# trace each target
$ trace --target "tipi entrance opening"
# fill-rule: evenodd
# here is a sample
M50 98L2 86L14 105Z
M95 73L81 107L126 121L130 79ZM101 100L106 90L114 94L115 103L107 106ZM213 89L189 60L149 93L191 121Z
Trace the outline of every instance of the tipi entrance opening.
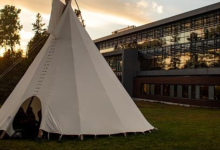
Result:
M39 98L35 96L33 96L24 101L20 108L15 116L13 123L13 127L16 133L15 132L15 136L20 137L28 138L32 138L36 137L39 129L42 117L41 106L41 102Z

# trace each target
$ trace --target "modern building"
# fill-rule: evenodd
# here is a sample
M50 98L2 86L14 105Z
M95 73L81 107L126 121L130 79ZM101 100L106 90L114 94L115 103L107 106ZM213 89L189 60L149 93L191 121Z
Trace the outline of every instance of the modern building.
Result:
M148 24L138 27L129 28L128 30L122 30L122 32L115 32L111 35L98 39L94 41L100 51L128 92L132 97L162 101L186 104L205 106L220 107L220 2L212 5L198 9Z

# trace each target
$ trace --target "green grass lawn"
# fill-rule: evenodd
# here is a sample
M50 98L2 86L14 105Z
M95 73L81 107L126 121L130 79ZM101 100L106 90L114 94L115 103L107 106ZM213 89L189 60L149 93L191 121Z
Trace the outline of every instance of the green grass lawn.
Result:
M91 150L94 149L109 149L118 150L125 149L164 150L220 150L220 109L191 108L154 103L142 102L137 102L138 106L144 115L151 124L159 129L159 131L151 133L146 133L145 135L140 133L136 135L134 134L129 134L126 138L121 135L113 136L109 138L108 136L99 136L95 139L92 137L85 137L84 141L81 141L76 138L70 139L64 139L62 143L58 143L54 140L50 141L42 141L41 143L37 143L30 140L13 140L9 139L0 141L0 150L66 150L78 149L76 150L87 149Z

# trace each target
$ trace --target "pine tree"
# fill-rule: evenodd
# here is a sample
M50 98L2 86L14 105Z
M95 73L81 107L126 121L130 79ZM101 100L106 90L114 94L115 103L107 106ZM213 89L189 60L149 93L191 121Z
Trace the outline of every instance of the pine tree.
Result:
M35 33L34 37L29 41L28 46L29 48L28 53L28 57L31 62L32 62L41 49L45 43L47 39L48 35L48 34L45 28L44 29L45 24L43 23L42 22L42 16L38 13L36 16L36 22L31 25L33 25L33 29L32 29Z

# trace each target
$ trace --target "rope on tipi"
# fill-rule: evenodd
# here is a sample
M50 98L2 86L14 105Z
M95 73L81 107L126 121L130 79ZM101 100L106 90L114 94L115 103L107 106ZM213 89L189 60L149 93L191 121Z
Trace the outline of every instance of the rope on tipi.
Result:
M81 12L81 11L77 2L77 0L75 0L76 5L78 9L75 9L75 12L77 16L81 22L84 28L86 26L83 19Z

